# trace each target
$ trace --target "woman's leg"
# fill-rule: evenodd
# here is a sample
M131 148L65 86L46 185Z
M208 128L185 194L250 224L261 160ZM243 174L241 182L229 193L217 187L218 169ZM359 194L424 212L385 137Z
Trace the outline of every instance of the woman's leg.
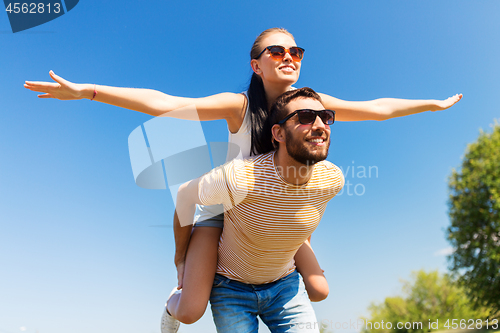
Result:
M218 244L222 229L215 227L200 227L194 228L190 241L186 256L185 266L182 290L181 294L174 294L168 302L167 307L169 313L175 318L181 322L187 324L194 323L202 317L206 309L210 295L213 283L217 265Z
M309 298L312 302L318 302L326 299L329 293L328 283L318 262L310 243L310 238L303 243L303 244L299 249L294 257L296 266L299 273L302 275Z

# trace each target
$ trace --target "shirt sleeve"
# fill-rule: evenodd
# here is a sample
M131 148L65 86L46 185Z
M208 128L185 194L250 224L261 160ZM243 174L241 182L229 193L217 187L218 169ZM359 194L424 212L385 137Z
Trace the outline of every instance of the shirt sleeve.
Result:
M332 197L336 196L342 189L344 187L345 183L345 179L341 169L339 167L328 161L324 161L324 166L327 170L328 172L328 176L329 180L328 183L332 192Z
M209 172L201 177L198 188L198 193L200 201L203 205L207 205L226 204L230 203L230 197L228 179L228 170L232 170L228 166L232 163L227 163L223 165L213 169Z
M345 178L341 170L337 167L337 172L336 177L338 180L337 185L335 188L335 195L337 195L343 188L345 184Z

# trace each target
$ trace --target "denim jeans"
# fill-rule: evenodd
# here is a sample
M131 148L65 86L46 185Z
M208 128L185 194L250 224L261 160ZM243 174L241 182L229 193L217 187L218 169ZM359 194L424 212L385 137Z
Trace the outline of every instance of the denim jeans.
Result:
M217 274L215 278L210 298L211 306L215 324L219 333L249 333L258 332L258 315L272 332L304 332L319 333L319 327L301 276L295 270L294 272L275 282L259 285L247 284L232 280Z

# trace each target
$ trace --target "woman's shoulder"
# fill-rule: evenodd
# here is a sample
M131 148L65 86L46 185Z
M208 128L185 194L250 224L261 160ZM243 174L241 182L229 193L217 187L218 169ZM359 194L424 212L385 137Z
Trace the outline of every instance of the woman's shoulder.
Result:
M206 97L216 102L220 103L220 106L236 108L234 109L239 109L244 105L242 104L246 104L247 98L246 94L242 93L227 92L224 92L213 95Z
M230 133L235 134L239 132L242 125L244 121L248 104L248 99L246 95L242 93L223 93L225 98L227 99L226 104L230 110L230 112L226 120L228 125L228 129Z

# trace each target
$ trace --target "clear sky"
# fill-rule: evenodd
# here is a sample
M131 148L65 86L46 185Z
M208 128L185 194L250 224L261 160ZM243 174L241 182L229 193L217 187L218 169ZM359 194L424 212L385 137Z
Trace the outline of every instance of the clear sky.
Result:
M313 246L328 279L331 292L327 300L314 304L318 319L344 323L366 314L370 302L378 302L400 291L400 279L408 279L413 269L447 270L445 229L449 224L447 213L447 179L453 167L459 167L466 145L477 138L480 128L487 130L500 113L497 103L500 90L500 2L495 0L475 1L326 1L248 2L82 0L74 9L54 21L20 33L12 34L6 13L0 14L0 105L2 129L0 137L0 333L158 332L162 307L177 278L173 263L172 202L168 191L142 189L134 183L128 152L127 135L152 117L96 102L43 100L22 87L24 80L49 80L49 69L74 82L157 89L172 95L199 97L226 91L239 92L246 90L250 78L249 51L256 36L264 29L280 26L287 28L306 51L297 87L307 86L345 100L368 100L383 97L441 99L463 92L463 100L447 111L415 115L381 122L334 123L329 160L343 168L350 186L330 202L322 221L313 236ZM228 137L224 121L203 124L207 141L223 141ZM201 321L181 328L180 332L215 332L209 310ZM177 144L190 136L182 137L168 144Z

